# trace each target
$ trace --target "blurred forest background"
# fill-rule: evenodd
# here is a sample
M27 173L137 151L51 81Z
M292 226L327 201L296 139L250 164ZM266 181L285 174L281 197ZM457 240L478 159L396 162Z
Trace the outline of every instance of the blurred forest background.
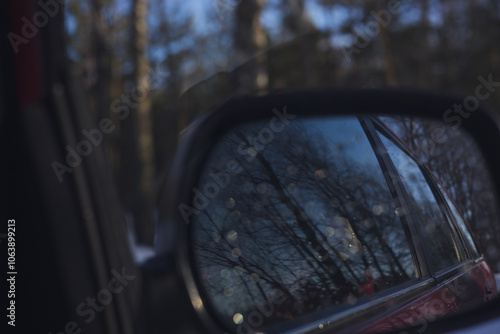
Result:
M500 0L351 0L290 0L286 1L270 0L69 0L66 9L66 34L69 57L84 79L96 124L103 118L110 117L117 129L105 136L105 145L124 207L134 221L139 243L153 244L156 198L177 144L179 133L196 117L209 107L237 94L260 93L283 88L318 87L417 87L474 96L479 76L500 83ZM475 231L486 239L500 245L500 232L483 227ZM485 102L500 110L500 87L491 86L493 91Z

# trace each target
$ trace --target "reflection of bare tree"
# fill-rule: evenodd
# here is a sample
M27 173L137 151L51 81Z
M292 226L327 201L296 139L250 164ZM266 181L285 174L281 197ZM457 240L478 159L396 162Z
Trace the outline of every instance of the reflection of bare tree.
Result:
M353 304L360 298L409 280L415 275L412 259L394 201L374 156L371 163L356 161L356 150L360 143L329 136L318 136L319 130L311 131L311 125L296 122L274 138L260 153L246 156L236 153L236 147L253 150L250 138L257 137L260 127L250 126L231 132L217 149L207 174L220 172L228 160L237 160L243 170L212 200L212 204L198 217L195 230L196 255L202 278L208 293L222 314L232 321L233 315L239 313L245 317L262 302L273 300L275 293L283 296L286 301L274 306L273 315L265 319L267 324L281 318L288 319L331 306ZM350 122L357 125L360 135L365 136L353 117ZM363 145L369 145L365 137L359 137Z
M448 191L469 224L483 250L487 250L487 245L500 245L500 227L497 223L498 211L496 193L491 181L490 173L478 147L473 138L460 128L456 129L441 122L412 117L391 116L382 118L385 123L409 146L436 175ZM492 263L500 263L500 252L489 253Z

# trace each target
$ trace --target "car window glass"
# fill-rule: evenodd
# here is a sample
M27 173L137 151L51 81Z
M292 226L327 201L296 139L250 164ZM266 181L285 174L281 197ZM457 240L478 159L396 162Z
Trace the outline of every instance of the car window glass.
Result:
M334 307L339 311L363 303L366 297L416 278L416 270L402 223L401 210L394 201L375 154L357 118L353 117L295 120L284 129L271 135L269 122L254 123L239 127L225 135L214 150L195 192L199 201L207 201L195 218L194 229L195 257L202 285L215 310L228 325L247 330L297 318ZM273 311L263 317L262 306Z
M471 254L469 255L473 258L479 257L479 253L476 246L470 231L467 225L463 219L461 214L458 211L454 203L449 196L441 184L438 185L452 213L465 240L465 242L468 246L468 250Z
M427 259L431 272L436 272L458 263L459 261L459 255L449 224L436 199L426 179L415 160L410 157L390 140L381 134L382 141L386 148L389 155L392 159L405 189L409 196L412 216L417 226L419 226L423 237L424 247L427 251Z
M464 127L459 127L439 120L413 116L378 116L412 151L432 172L442 184L447 191L469 227L476 241L480 253L484 252L493 271L500 272L500 232L498 221L500 214L499 198L492 175L496 172L489 169L489 167L480 145L476 141L475 136L471 135Z

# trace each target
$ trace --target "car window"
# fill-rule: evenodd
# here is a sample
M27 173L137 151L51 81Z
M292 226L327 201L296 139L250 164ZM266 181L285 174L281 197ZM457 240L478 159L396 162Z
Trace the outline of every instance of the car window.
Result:
M416 270L402 221L402 210L394 199L372 147L357 118L352 117L294 121L285 129L268 140L266 145L257 139L267 126L265 122L242 126L224 136L214 151L201 178L197 192L199 200L205 190L210 202L197 217L194 226L195 257L203 286L216 311L231 326L249 326L253 328L298 318L305 315L333 308L339 311L367 302L366 297L416 279ZM262 304L273 311L262 317ZM230 173L226 167L232 161L231 166L239 166ZM219 181L217 196L212 190ZM328 311L329 316L337 311Z
M477 254L484 252L493 271L500 272L500 253L498 249L500 243L494 240L498 239L500 229L497 228L498 217L500 217L499 202L497 193L491 171L479 144L469 132L462 127L457 127L442 121L419 117L379 116L377 117L392 130L432 172L444 187L449 195L455 204L452 208L457 208L461 214L456 217L460 225L463 217L474 237L478 250ZM470 241L463 240L470 245Z
M448 205L461 233L463 236L464 240L468 247L468 251L471 258L477 258L479 255L476 245L469 229L467 225L463 219L461 214L458 211L454 203L449 196L441 184L439 184L440 190Z
M460 261L458 249L452 234L451 228L428 183L419 166L415 160L414 160L384 135L380 134L383 143L396 168L402 183L408 194L412 216L415 223L419 228L423 237L424 248L427 252L427 262L432 273L434 273L456 264Z

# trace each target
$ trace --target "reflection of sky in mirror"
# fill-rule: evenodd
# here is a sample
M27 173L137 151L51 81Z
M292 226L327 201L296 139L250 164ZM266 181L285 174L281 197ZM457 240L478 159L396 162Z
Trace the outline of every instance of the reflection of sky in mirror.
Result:
M409 280L415 275L415 270L396 206L372 148L358 119L353 116L337 117L299 117L277 132L264 146L252 140L271 128L269 121L251 122L235 128L221 139L212 153L198 187L202 191L208 182L215 182L211 175L222 170L229 159L237 160L242 169L210 202L196 222L195 244L197 249L197 259L207 292L222 316L230 322L240 324L255 307L255 301L269 300L274 288L284 292L301 303L280 306L280 312L290 317L297 317L312 310L342 305L346 307L356 304L356 300ZM249 151L253 148L257 152L250 161ZM268 322L285 320L277 316Z
M307 129L310 129L310 136L323 136L328 140L335 145L337 144L342 145L343 149L341 153L345 153L347 157L363 165L375 168L379 167L375 164L374 153L371 146L365 142L365 137L360 135L360 133L364 133L356 117L352 116L335 116L333 117L309 118L302 121L302 122Z
M381 134L379 133L381 140L387 149L388 153L396 167L404 182L407 182L409 186L407 190L418 202L424 202L429 196L433 196L428 186L421 186L427 184L417 164L407 155L402 151L390 140ZM426 195L422 194L426 190ZM419 183L416 181L422 181Z

